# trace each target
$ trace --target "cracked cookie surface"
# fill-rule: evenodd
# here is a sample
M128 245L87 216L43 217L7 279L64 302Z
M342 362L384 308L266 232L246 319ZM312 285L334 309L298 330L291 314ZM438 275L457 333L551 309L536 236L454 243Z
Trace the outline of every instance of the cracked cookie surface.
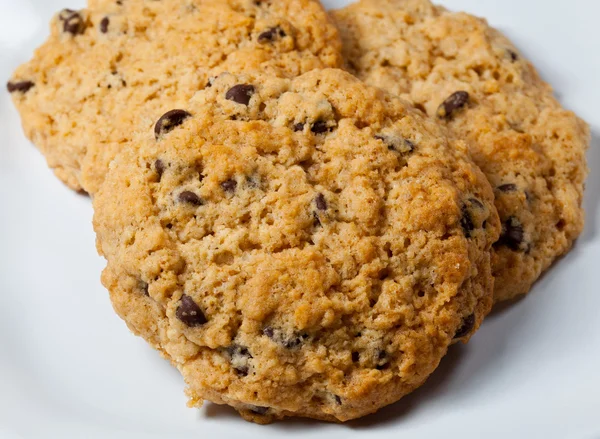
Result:
M294 76L320 67L337 67L341 62L339 36L319 2L311 0L160 0L90 0L88 8L80 11L64 9L52 20L50 37L35 53L33 59L16 70L7 87L21 116L25 133L39 148L58 177L73 189L95 193L102 182L110 162L138 129L143 130L167 110L185 104L195 92L205 86L210 75L226 70L237 71L253 68L284 76Z
M246 419L263 423L291 415L343 421L362 416L393 402L422 384L437 366L450 344L470 338L492 305L491 246L499 236L500 222L493 204L493 191L482 172L468 159L466 143L448 138L443 128L418 113L401 99L365 85L344 71L325 68L289 80L256 74L221 74L186 105L169 112L113 161L106 181L94 199L98 249L108 261L102 276L116 310L132 330L165 354L183 373L192 405L207 400L235 407Z
M452 13L425 0L364 0L332 13L339 27L343 42L343 51L349 70L368 83L404 97L428 115L444 124L457 136L468 140L473 158L495 188L496 204L503 226L502 234L493 251L493 271L496 279L495 297L498 302L528 292L535 280L561 255L568 251L583 229L584 217L582 206L584 183L587 173L585 155L590 139L588 126L571 112L563 109L553 96L551 87L541 80L535 69L507 39L483 20L464 13Z

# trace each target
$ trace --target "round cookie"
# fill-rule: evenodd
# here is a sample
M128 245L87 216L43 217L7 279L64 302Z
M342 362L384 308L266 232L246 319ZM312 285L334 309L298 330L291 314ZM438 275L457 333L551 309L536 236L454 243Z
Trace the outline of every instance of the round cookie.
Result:
M102 182L110 162L137 129L144 130L168 109L184 105L196 91L204 87L210 75L226 70L237 71L253 68L281 76L294 76L318 68L339 66L341 62L339 35L317 0L121 0L90 0L88 9L79 11L63 10L51 22L51 37L36 51L32 60L17 69L7 86L21 115L24 132L40 149L57 176L73 189L95 193Z
M109 261L102 275L115 309L131 329L167 355L184 375L192 406L207 400L235 407L246 419L263 423L289 415L343 421L362 416L394 402L423 383L454 341L467 341L491 307L493 287L489 250L500 234L500 223L493 204L493 192L483 173L468 159L466 143L447 138L442 127L411 109L403 100L366 85L342 70L324 69L289 80L256 74L217 76L184 107L171 110L113 161L106 181L94 199L98 249Z
M447 126L456 136L470 140L472 155L495 189L496 204L503 226L502 236L494 247L493 262L496 301L505 300L527 292L538 278L558 257L567 252L583 229L584 217L582 202L584 183L587 173L585 153L590 141L589 128L576 115L563 109L553 96L551 87L541 80L535 69L507 39L483 20L464 13L454 13L433 5L427 0L364 0L332 13L339 26L349 70L366 82L408 99L424 112Z

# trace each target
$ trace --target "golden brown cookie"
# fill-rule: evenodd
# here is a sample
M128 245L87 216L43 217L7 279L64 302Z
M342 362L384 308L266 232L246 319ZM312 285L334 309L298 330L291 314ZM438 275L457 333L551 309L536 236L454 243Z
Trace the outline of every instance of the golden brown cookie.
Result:
M249 68L264 70L280 76L294 76L316 68L338 66L341 62L339 36L318 1L310 0L255 1L251 0L91 0L88 9L79 11L63 10L52 20L50 37L36 52L32 60L17 69L7 86L21 115L25 133L40 149L57 176L73 189L95 193L103 180L110 161L138 129L144 130L167 110L185 104L194 93L206 85L210 74L226 70L238 71Z
M490 265L490 248L499 236L500 224L493 202L493 192L483 173L469 160L464 142L446 138L445 130L400 99L361 82L339 69L316 70L291 80L258 74L221 74L185 106L167 112L147 133L114 159L106 181L94 199L98 249L109 261L102 276L115 308L131 329L167 355L183 374L193 406L207 400L235 407L247 419L263 423L289 415L343 421L363 416L395 401L424 383L454 341L467 341L491 307L493 284Z
M425 0L363 0L333 13L343 39L343 49L349 70L368 83L406 98L425 113L448 127L455 136L469 140L472 155L495 189L496 203L503 226L501 238L493 248L493 272L496 279L495 300L505 300L527 292L538 277L561 255L568 251L583 228L582 196L587 170L585 155L590 139L588 126L574 114L562 108L553 96L551 87L541 80L535 69L507 39L483 20L464 13L452 13Z

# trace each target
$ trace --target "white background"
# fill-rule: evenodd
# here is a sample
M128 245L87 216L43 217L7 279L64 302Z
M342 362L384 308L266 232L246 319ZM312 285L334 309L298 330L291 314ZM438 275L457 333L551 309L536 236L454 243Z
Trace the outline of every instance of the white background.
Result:
M588 157L592 169L586 193L587 229L572 252L546 274L527 298L495 311L469 345L454 347L428 383L414 394L372 416L342 426L297 419L263 427L244 422L231 409L208 404L201 411L186 408L182 381L176 372L141 340L132 336L113 311L98 276L105 263L97 256L91 224L92 210L89 199L71 192L52 175L39 152L22 136L19 119L7 93L0 91L0 438L162 438L175 439L213 437L267 438L290 437L317 438L491 438L600 439L600 236L600 0L444 0L443 5L484 16L506 33L539 68L544 78L553 84L562 103L585 118L592 125L593 141ZM33 48L44 40L51 13L65 6L82 7L83 1L29 0L0 0L0 84L6 83L14 67L30 58ZM341 6L347 2L330 0L326 6Z

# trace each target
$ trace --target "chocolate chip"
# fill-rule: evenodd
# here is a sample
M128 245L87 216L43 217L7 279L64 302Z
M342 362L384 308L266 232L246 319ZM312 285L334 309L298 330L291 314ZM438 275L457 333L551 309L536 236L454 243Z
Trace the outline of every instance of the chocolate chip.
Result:
M479 200L475 198L469 198L469 200L468 200L472 207L477 207L475 208L483 209L484 208L484 204Z
M464 319L462 325L457 331L454 337L456 339L461 338L469 334L472 330L475 324L475 314L471 314Z
M322 225L322 224L318 215L317 212L313 212L313 223L314 227L321 227Z
M460 220L460 224L463 229L464 234L466 238L471 238L471 233L475 228L471 214L467 207L463 205L462 210L462 215Z
M513 192L518 190L516 189L518 189L516 184L508 183L509 184L504 184L497 187L497 191L498 190L502 192Z
M261 181L260 176L256 175L252 176L247 176L246 179L246 183L249 188L257 188L261 186Z
M249 410L253 413L260 415L264 415L268 412L269 408L268 407L256 406L251 406L253 407Z
M157 159L154 164L154 167L157 174L159 178L159 182L166 168L166 167L163 161L159 159Z
M358 362L360 359L360 353L355 351L351 353L351 357L353 362Z
M261 33L258 37L258 42L262 44L270 43L274 41L278 38L284 38L287 34L279 27L273 27Z
M156 122L154 130L155 134L155 138L158 140L161 135L168 133L174 129L182 124L187 118L191 116L189 112L179 109L175 109L166 113Z
M238 373L239 376L247 376L249 372L249 367L245 366L240 366L236 368L233 369Z
M149 296L149 284L144 281L140 280L138 283L138 288L143 292L145 296Z
M416 145L411 140L405 139L404 140L405 147L409 150L406 152L412 153L415 149Z
M243 376L247 376L249 372L249 360L253 358L249 351L246 347L237 344L233 344L225 349L225 351L229 357L232 367L238 375Z
M389 360L387 354L387 352L383 350L379 350L377 353L376 358L376 364L375 368L378 370L383 370L388 368L389 366Z
M410 140L399 137L388 136L382 135L376 135L374 139L380 140L387 145L388 149L402 154L408 154L413 152L416 147L415 143Z
M287 349L294 349L300 346L304 341L308 339L308 334L300 332L294 332L290 334L284 332L283 330L275 328L269 326L263 329L263 334L268 337L275 342L279 344Z
M512 62L514 62L518 60L519 58L518 54L514 51L510 49L507 49L507 52Z
M203 200L196 194L194 192L188 191L184 191L180 193L179 197L178 197L180 202L191 204L196 206L200 206L204 204Z
M503 223L502 227L502 231L499 241L494 245L499 246L505 246L509 248L514 251L522 250L521 244L523 243L524 237L524 230L519 220L515 217L511 216Z
M237 181L233 180L234 179L230 179L225 181L220 184L221 188L226 192L232 193L235 192L237 185Z
M110 20L109 17L105 17L101 20L100 25L100 31L103 33L107 33L109 24L110 24Z
M305 124L303 123L296 123L293 128L295 132L303 131L304 129Z
M253 85L245 84L238 84L229 89L226 94L226 99L233 101L237 103L245 105L249 105L250 100L252 96L255 92L255 88Z
M337 395L334 395L335 402L339 405L343 404L342 403L341 397Z
M7 89L9 93L19 92L24 93L28 92L31 88L35 86L35 84L31 81L20 81L16 82L8 82L7 85Z
M319 193L315 199L315 201L317 209L322 210L322 211L327 210L328 205L324 196L322 193Z
M200 326L207 323L207 319L201 309L191 297L184 294L181 299L181 302L176 311L176 317L185 324L190 327L195 327Z
M326 133L326 132L330 131L330 129L325 121L317 121L312 125L311 130L313 133L318 134Z
M308 338L308 334L303 333L303 334L296 335L291 338L284 341L284 346L288 349L293 349L298 347Z
M59 19L62 21L64 21L71 17L73 15L79 13L76 11L71 9L65 8L59 12Z
M63 32L72 34L73 36L85 33L86 24L84 19L80 13L76 11L68 9L65 9L59 13L59 18L63 23Z
M464 107L469 101L470 95L465 91L457 91L447 98L439 107L437 111L437 116L441 118L448 118L452 117L455 112L460 109Z

